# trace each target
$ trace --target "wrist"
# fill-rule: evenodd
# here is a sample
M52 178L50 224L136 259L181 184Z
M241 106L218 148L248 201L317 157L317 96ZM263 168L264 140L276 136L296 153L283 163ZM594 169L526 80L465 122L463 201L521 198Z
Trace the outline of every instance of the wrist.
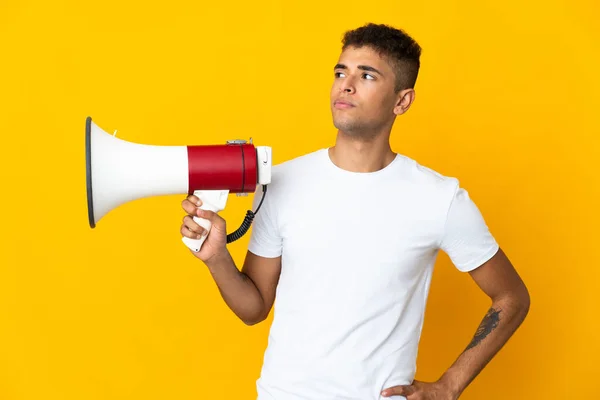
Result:
M209 269L215 269L220 267L231 262L232 258L227 248L225 247L220 251L215 253L210 257L203 261Z
M445 372L440 378L438 382L444 389L448 394L450 394L452 399L458 399L464 389L463 388L458 379L449 372Z

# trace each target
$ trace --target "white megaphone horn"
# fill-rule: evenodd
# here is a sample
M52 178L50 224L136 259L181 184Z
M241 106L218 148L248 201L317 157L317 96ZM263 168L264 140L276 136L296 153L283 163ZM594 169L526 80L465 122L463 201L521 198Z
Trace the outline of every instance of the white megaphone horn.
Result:
M128 201L151 196L177 194L194 194L202 200L202 209L218 212L225 208L229 193L246 194L255 192L257 185L263 185L263 200L267 186L271 181L271 148L266 146L256 146L243 140L233 140L221 145L164 146L132 143L118 138L102 130L92 121L91 117L87 117L85 137L86 147L86 174L89 227L94 228L100 219L111 210ZM256 211L248 211L239 229L227 235L228 244L245 234L261 204L262 199ZM193 251L199 251L207 235L199 239L182 238L183 242ZM211 225L210 221L194 216L194 221L210 232Z

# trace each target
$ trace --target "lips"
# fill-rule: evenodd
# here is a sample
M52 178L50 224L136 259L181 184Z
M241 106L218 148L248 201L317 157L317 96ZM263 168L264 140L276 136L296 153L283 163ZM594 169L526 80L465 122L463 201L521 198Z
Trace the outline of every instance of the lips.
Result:
M341 100L337 100L334 102L334 106L339 109L346 109L354 107L354 104L351 103L346 101Z

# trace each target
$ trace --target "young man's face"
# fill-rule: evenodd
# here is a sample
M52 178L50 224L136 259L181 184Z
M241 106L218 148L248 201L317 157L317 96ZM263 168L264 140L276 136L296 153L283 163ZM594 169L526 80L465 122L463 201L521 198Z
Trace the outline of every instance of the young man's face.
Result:
M391 65L375 51L371 47L364 46L360 48L350 47L342 52L334 69L334 79L330 96L330 104L335 127L348 134L364 137L379 133L383 129L387 127L391 128L395 115L406 111L400 104L400 99L407 91L398 93L394 92L396 77Z

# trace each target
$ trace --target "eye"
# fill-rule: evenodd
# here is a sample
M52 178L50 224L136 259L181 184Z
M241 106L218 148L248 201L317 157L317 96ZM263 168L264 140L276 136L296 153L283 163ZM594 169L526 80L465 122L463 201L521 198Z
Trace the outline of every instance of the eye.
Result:
M371 80L375 79L374 76L366 73L362 75L365 76L370 77Z
M336 72L334 73L335 77L340 77L340 75L344 74L341 72Z

